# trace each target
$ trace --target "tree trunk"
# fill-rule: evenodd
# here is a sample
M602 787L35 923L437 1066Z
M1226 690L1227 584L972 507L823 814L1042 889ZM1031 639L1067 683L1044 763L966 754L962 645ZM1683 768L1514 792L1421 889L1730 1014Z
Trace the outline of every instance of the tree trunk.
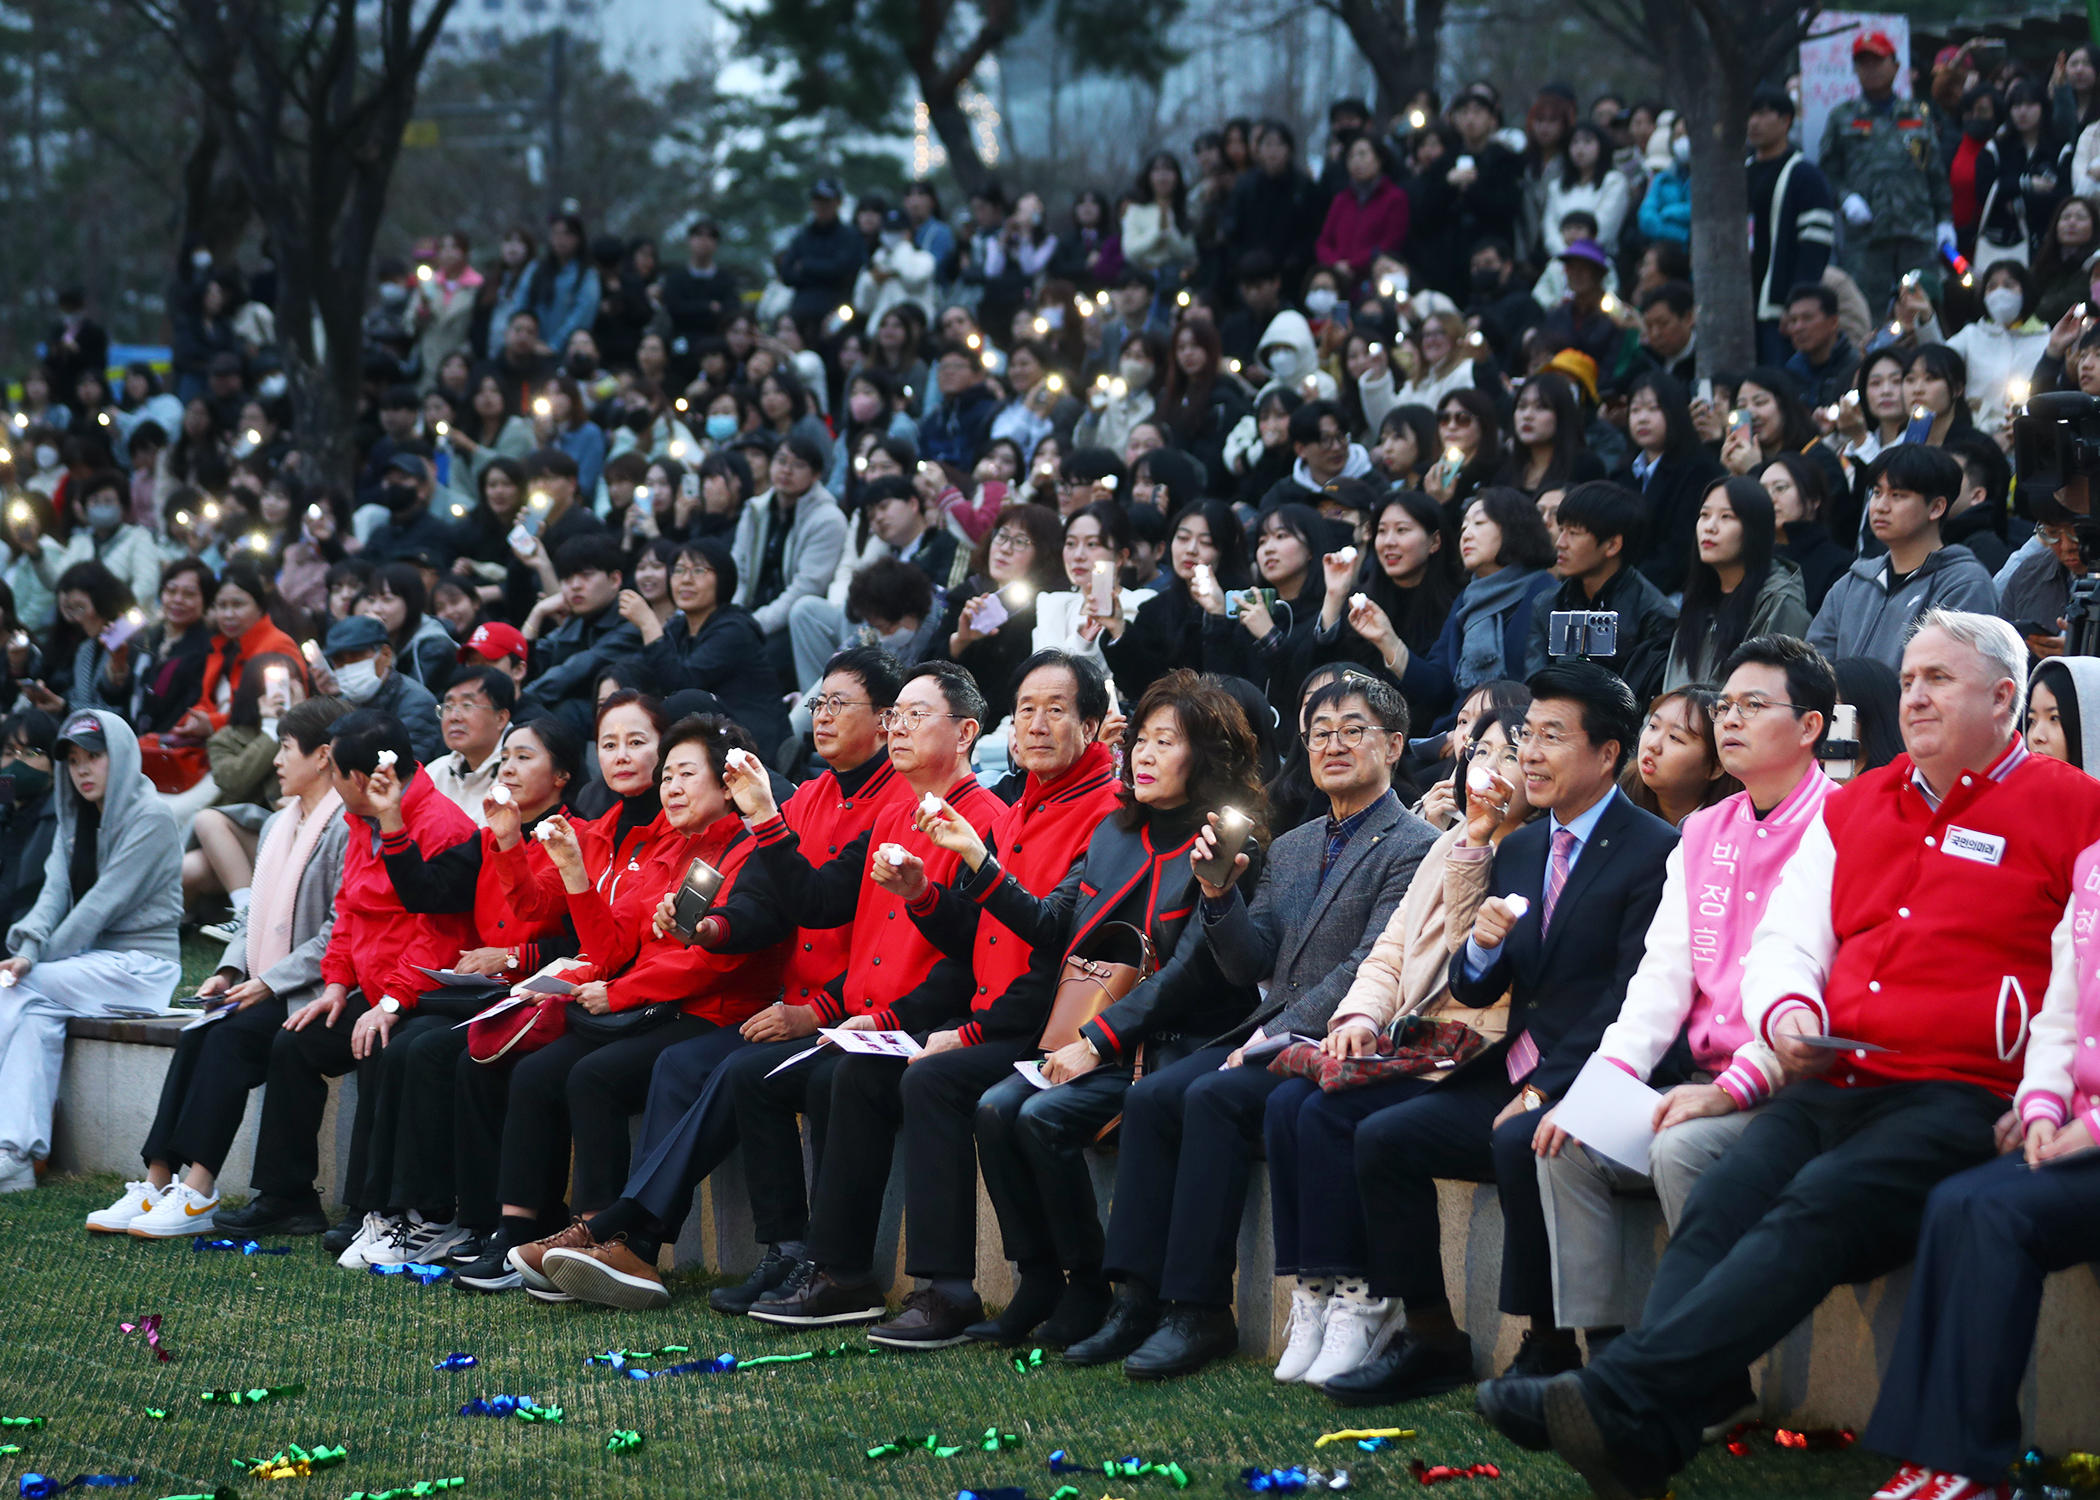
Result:
M1376 83L1375 113L1387 120L1400 114L1421 91L1435 87L1445 0L1418 0L1412 29L1407 15L1407 0L1333 0L1332 11L1343 23L1372 72Z
M928 107L930 125L947 152L949 170L966 194L974 194L994 181L994 174L978 154L970 119L959 103L959 89L939 79L929 80L921 76L921 85Z
M1694 284L1698 289L1697 372L1705 378L1722 371L1739 371L1758 362L1748 236L1747 180L1743 164L1749 93L1754 83L1739 67L1720 65L1698 19L1687 16L1674 28L1665 50L1689 133L1694 201L1690 245Z

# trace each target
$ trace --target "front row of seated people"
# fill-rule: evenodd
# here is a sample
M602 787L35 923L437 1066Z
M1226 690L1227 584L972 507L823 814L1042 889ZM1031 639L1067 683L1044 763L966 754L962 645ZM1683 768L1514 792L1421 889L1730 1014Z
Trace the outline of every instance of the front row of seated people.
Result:
M1622 679L1585 661L1553 662L1472 724L1441 834L1395 794L1408 716L1389 685L1358 672L1315 683L1299 720L1318 811L1294 829L1266 829L1255 734L1227 687L1186 670L1161 677L1119 725L1097 665L1050 649L1015 675L1011 780L997 793L970 774L985 695L952 663L901 671L876 647L836 655L809 705L823 772L786 797L736 723L617 691L599 705L595 757L612 807L594 820L569 813L585 747L557 718L510 728L480 828L434 789L398 719L316 698L285 715L277 767L286 802L261 831L254 897L205 992L228 1009L182 1037L145 1150L148 1173L88 1227L137 1235L320 1233L346 1266L444 1261L462 1289L648 1309L672 1301L658 1267L707 1177L739 1151L762 1259L711 1306L785 1327L861 1323L892 1349L1037 1342L1144 1379L1182 1375L1234 1351L1234 1241L1253 1161L1268 1160L1278 1273L1294 1278L1287 1345L1275 1372L1353 1406L1390 1405L1474 1382L1480 1356L1456 1321L1441 1259L1436 1179L1494 1182L1504 1218L1499 1307L1529 1325L1513 1365L1479 1387L1480 1412L1518 1444L1559 1454L1602 1496L1662 1495L1708 1433L1752 1403L1748 1369L1832 1289L1921 1259L1868 1442L1903 1460L1883 1500L1993 1494L2021 1437L2017 1400L2044 1274L2100 1251L2100 783L2023 742L2024 643L1998 620L1941 610L1924 616L1904 655L1901 758L1840 790L1816 759L1837 695L1831 664L1797 639L1757 637L1723 664L1712 711L1719 763L1744 789L1670 827L1617 789L1643 719ZM20 1176L47 1149L65 1017L171 990L177 845L122 723L92 712L66 722L60 821L43 898L12 934L0 1003L0 1171ZM1593 1151L1558 1121L1559 1104L1594 1058L1662 1091L1645 1171ZM518 981L557 966L575 993L490 1057L462 1025L488 998L443 970ZM329 1230L315 1182L327 1077L358 1074L344 1222ZM1672 1236L1646 1299L1619 1279L1625 1199L1657 1195ZM893 1153L903 1160L909 1295L892 1315L875 1240ZM251 1203L226 1211L214 1184L253 1086L267 1083ZM1019 1280L990 1317L974 1287L979 1173ZM1150 975L1073 1008L1074 976L1144 948ZM723 876L704 921L681 933L675 897L696 856ZM910 1033L909 1060L819 1045L819 1027ZM1120 1161L1104 1225L1086 1152L1114 1130ZM1252 821L1240 848L1219 847L1226 814Z

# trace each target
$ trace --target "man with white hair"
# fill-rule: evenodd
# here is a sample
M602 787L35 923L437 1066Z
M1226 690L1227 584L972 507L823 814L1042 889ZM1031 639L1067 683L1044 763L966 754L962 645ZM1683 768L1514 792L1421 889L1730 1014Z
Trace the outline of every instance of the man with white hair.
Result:
M1789 1082L1699 1183L1662 1261L1639 1329L1621 1336L1584 1371L1552 1378L1491 1380L1479 1389L1479 1410L1520 1445L1559 1453L1604 1497L1659 1496L1697 1451L1702 1431L1741 1405L1745 1368L1812 1312L1833 1286L1880 1276L1912 1258L1927 1195L1939 1180L1989 1159L2018 1124L2007 1108L2021 1077L2029 1026L2049 982L2052 933L2070 896L2076 857L2100 835L2100 783L2064 763L2029 754L2018 735L2026 650L2013 627L1992 616L1934 609L1921 616L1902 657L1900 723L1907 753L1829 797L1772 897L1749 951L1741 992L1745 1021L1776 1053Z

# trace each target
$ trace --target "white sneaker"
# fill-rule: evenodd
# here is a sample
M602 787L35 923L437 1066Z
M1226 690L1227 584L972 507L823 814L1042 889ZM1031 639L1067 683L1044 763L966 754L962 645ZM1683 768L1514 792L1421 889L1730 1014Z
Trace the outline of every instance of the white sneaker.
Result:
M132 1223L152 1210L174 1184L163 1187L144 1181L133 1181L126 1184L123 1194L107 1208L96 1211L87 1216L85 1227L91 1233L125 1233Z
M359 1233L338 1259L337 1264L344 1269L362 1270L369 1264L368 1253L385 1244L393 1232L396 1221L377 1211L369 1211L364 1217Z
M27 1191L33 1190L37 1184L33 1159L9 1150L0 1150L0 1193Z
M1301 1377L1306 1384L1320 1385L1358 1367L1369 1358L1374 1340L1389 1310L1389 1300L1361 1301L1338 1296L1332 1299L1318 1356Z
M367 1266L436 1262L467 1237L467 1232L455 1224L432 1224L413 1211L404 1218L392 1221L392 1231L385 1240L367 1250L364 1259Z
M207 1195L175 1182L162 1196L152 1210L133 1221L127 1228L132 1236L146 1238L177 1238L213 1230L220 1199L216 1193Z
M1329 1310L1336 1300L1331 1296L1295 1288L1292 1294L1286 1349L1273 1372L1274 1379L1280 1382L1301 1381L1321 1351Z

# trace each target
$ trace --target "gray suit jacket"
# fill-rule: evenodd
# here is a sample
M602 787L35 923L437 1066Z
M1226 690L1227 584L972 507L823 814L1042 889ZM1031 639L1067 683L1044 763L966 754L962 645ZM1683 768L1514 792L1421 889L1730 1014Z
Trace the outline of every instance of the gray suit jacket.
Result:
M233 924L233 934L218 967L248 977L262 978L276 996L295 1008L319 997L321 986L321 961L330 940L336 898L344 870L348 833L345 817L339 810L319 839L300 879L294 907L291 953L260 976L247 975L248 936L247 923L252 906L241 910ZM280 810L264 822L257 849L284 815Z
M1438 836L1432 826L1410 813L1389 790L1352 838L1323 882L1320 873L1326 842L1324 817L1280 835L1272 844L1251 907L1243 903L1235 887L1218 915L1203 905L1204 932L1226 976L1235 983L1268 982L1266 999L1248 1021L1210 1044L1240 1043L1259 1025L1271 1035L1289 1031L1320 1035L1411 883L1419 863Z

